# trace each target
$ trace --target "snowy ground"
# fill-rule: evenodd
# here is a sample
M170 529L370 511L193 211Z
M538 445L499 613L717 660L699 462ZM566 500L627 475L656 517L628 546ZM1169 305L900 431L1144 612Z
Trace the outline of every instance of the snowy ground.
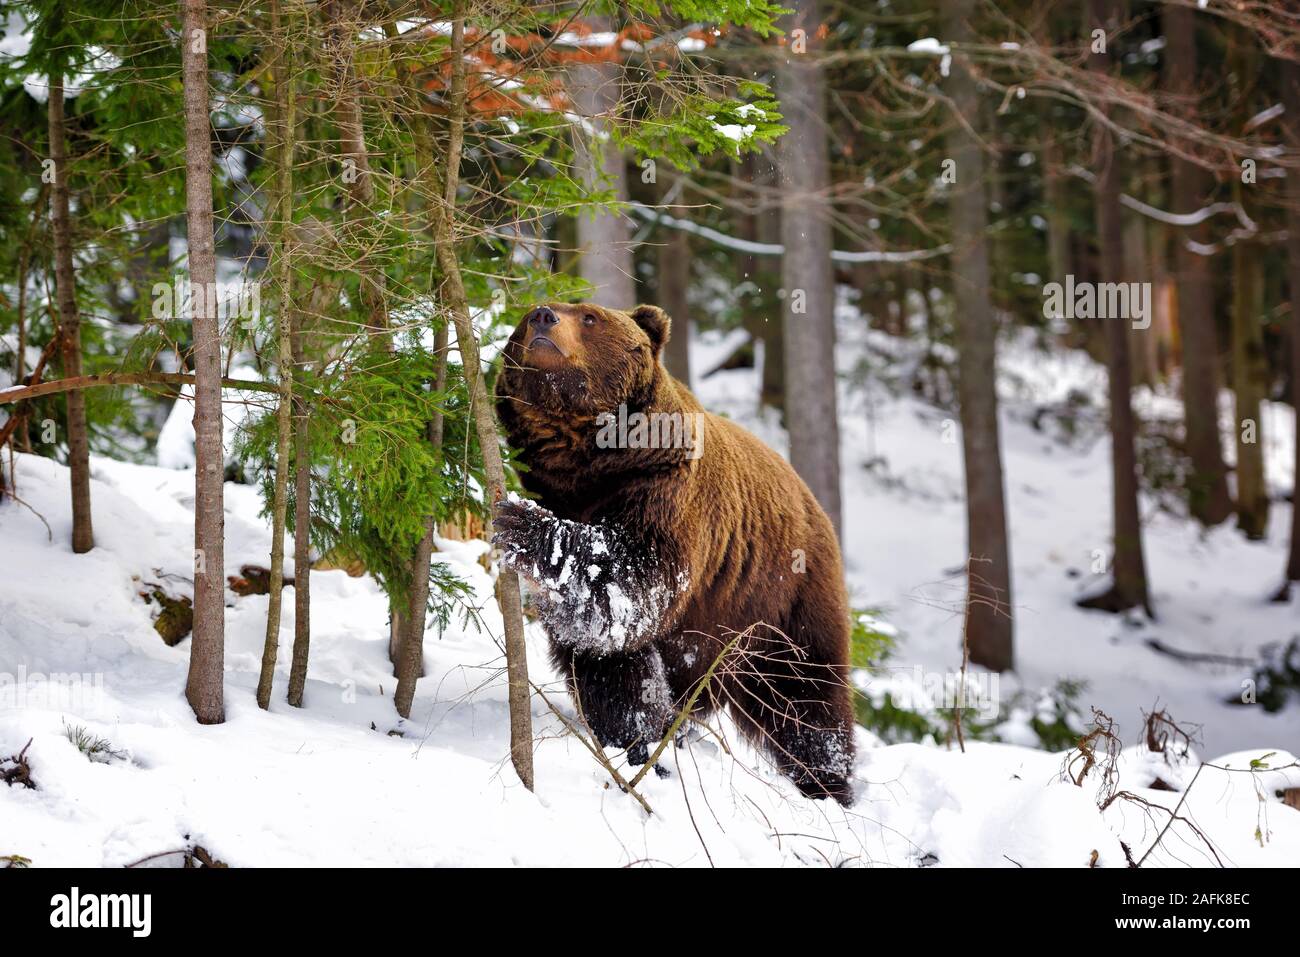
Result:
M20 854L38 865L117 866L197 841L231 865L677 865L1088 866L1125 866L1124 842L1138 858L1154 843L1169 816L1140 802L1182 809L1147 864L1293 865L1300 856L1300 815L1276 799L1281 788L1300 786L1300 769L1249 771L1252 758L1276 769L1295 762L1298 714L1221 704L1239 686L1240 670L1184 666L1143 646L1150 633L1186 649L1247 655L1292 633L1295 609L1263 602L1282 565L1287 509L1277 507L1269 543L1249 546L1227 528L1203 537L1174 519L1152 518L1147 554L1160 621L1141 629L1072 608L1074 594L1087 584L1092 549L1106 547L1106 450L1067 451L1024 425L1011 401L1004 432L1017 593L1019 682L1037 688L1068 674L1091 682L1084 700L1112 713L1127 744L1136 741L1140 710L1158 702L1180 721L1204 724L1203 756L1217 756L1189 791L1151 790L1156 778L1186 789L1200 759L1170 765L1136 747L1123 752L1110 785L1096 770L1079 787L1061 777L1068 757L1013 745L972 743L966 753L920 744L881 746L862 732L854 808L804 801L721 723L731 755L706 738L668 754L669 779L647 778L640 787L654 814L607 784L605 773L536 699L536 794L522 788L508 763L505 692L489 578L476 561L483 545L440 542L439 557L475 586L486 632L456 628L426 641L426 666L411 722L399 725L391 706L393 682L386 656L386 602L373 582L337 571L313 573L313 662L303 710L283 704L294 608L286 600L275 698L269 714L253 702L268 599L228 595L226 724L197 727L182 695L189 642L167 649L151 626L152 608L136 596L145 581L184 590L191 563L192 472L93 459L96 550L72 555L66 469L44 458L17 456L18 503L0 508L0 757L27 750L38 789L0 788L0 855ZM910 399L877 401L871 414L846 392L843 432L848 565L857 605L880 607L902 635L894 666L948 672L957 666L958 620L920 599L963 561L959 443L944 442L943 416ZM268 559L270 537L252 487L226 485L227 572ZM1011 349L1037 396L1098 375L1095 366L1074 356L1048 361ZM740 372L709 378L700 394L781 444L770 423L754 423L751 374ZM122 756L92 763L68 741L68 726L104 736ZM530 670L568 708L548 666L541 634L530 633ZM867 473L862 462L884 456L889 472ZM697 369L723 345L700 343ZM1116 786L1132 793L1098 809Z

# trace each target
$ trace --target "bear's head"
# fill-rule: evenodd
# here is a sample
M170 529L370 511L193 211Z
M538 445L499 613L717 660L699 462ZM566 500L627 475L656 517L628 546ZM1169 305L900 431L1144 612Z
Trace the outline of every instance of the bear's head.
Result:
M670 333L670 318L658 307L643 304L627 313L592 304L547 303L528 310L507 345L499 394L519 399L537 409L569 416L594 416L625 404L632 409L646 405L664 373L659 358Z

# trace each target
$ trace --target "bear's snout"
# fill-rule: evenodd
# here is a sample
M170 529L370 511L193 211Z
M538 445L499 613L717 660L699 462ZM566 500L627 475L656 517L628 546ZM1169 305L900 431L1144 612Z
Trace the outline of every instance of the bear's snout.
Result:
M541 306L532 310L526 317L526 321L530 327L540 330L544 330L558 323L559 318L549 306Z
M562 306L558 308L548 305L541 305L533 308L524 316L522 340L527 352L529 364L549 369L575 361L580 354L580 337L573 319Z

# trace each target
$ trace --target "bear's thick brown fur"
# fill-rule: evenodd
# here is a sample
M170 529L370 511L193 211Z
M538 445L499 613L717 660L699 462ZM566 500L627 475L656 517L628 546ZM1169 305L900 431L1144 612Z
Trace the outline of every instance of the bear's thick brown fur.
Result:
M839 547L829 519L795 471L763 442L729 420L706 413L686 386L672 378L658 361L671 327L667 314L651 305L624 312L591 305L550 304L529 311L509 341L497 387L499 416L523 466L522 482L537 501L507 500L497 506L495 539L505 562L528 580L549 637L554 662L567 676L578 709L603 746L627 748L632 763L643 763L697 683L736 633L745 635L696 711L702 716L725 703L746 735L762 747L805 794L850 802L854 718L847 681L850 625ZM643 428L635 413L647 414L651 426Z

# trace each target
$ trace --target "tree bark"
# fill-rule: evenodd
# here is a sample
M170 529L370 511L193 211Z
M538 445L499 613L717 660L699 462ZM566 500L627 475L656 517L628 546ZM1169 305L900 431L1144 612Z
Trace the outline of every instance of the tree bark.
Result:
M408 603L404 610L395 603L391 604L389 655L398 683L395 695L395 708L402 717L408 717L418 678L424 675L422 650L426 625L429 569L437 529L435 516L431 513L425 516L423 534L415 549L410 568ZM440 190L429 120L423 113L423 90L414 83L407 91L410 96L413 119L413 136L417 182L421 181L429 204L429 228L437 242L437 218L440 214ZM445 317L435 332L434 355L435 371L433 387L436 394L445 390L447 375L448 329ZM444 422L442 413L436 410L427 427L428 440L436 453L441 454Z
M347 193L346 219L350 230L364 230L373 212L375 185L367 147L354 54L354 39L360 26L359 7L355 0L327 0L322 6L328 40L328 69L336 92L334 115L343 166L343 180ZM388 277L373 260L363 258L357 264L360 298L372 347L387 352L395 352L395 344L390 334L386 306ZM390 594L389 655L396 674L399 669L401 643L409 628L408 615L409 603Z
M775 294L781 282L779 269L780 261L774 264L771 257L756 257L752 273L761 290L758 300L763 313L755 318L754 326L760 333L764 348L760 398L761 404L785 412L785 352L784 323ZM779 175L775 157L766 149L756 158L755 181L760 187L759 196L763 206L756 215L756 240L761 243L775 245L782 243L781 205L776 199Z
M1064 283L1073 270L1070 243L1070 229L1067 204L1068 194L1066 177L1062 171L1064 165L1060 144L1049 131L1043 152L1043 170L1048 232L1049 281Z
M1153 222L1147 225L1151 270L1150 277L1153 289L1152 302L1152 325L1148 332L1153 341L1148 351L1152 365L1151 376L1153 382L1164 382L1170 374L1176 348L1174 331L1175 285L1169 270L1170 240L1168 227L1164 224Z
M505 476L497 424L482 372L479 350L455 247L454 221L466 102L463 51L464 45L464 19L458 16L453 21L453 75L451 95L450 141L443 175L444 203L437 220L437 256L443 275L446 298L455 323L457 343L470 396L472 413L490 492L495 502L506 495ZM503 619L508 678L508 695L511 729L511 757L514 768L527 789L533 790L531 702L524 635L520 586L517 575L503 566L499 572L495 591ZM486 534L491 537L490 522Z
M434 516L430 513L425 519L424 534L417 547L413 562L407 628L398 662L398 683L395 695L395 707L399 715L405 718L409 717L418 678L423 676L423 643L425 631L429 590L429 567L434 547L436 524ZM435 333L435 370L434 391L439 394L446 389L447 371L448 331L445 322ZM441 456L443 442L444 418L441 412L435 412L428 426L428 439L435 452Z
M791 463L827 513L838 536L843 539L835 362L834 277L831 259L830 176L823 72L814 50L821 21L818 0L796 0L786 30L803 29L809 47L805 53L789 52L776 71L776 87L789 131L777 142L783 187L782 224L782 279L785 292L783 311L786 392L785 403Z
M1215 525L1224 521L1232 511L1218 423L1219 351L1213 308L1213 285L1209 260L1188 248L1187 241L1209 242L1209 226L1205 223L1190 227L1178 237L1175 265L1182 339L1183 392L1187 450L1191 460L1192 476L1189 482L1189 503L1192 514L1205 525ZM1197 61L1193 9L1168 3L1162 7L1166 43L1163 79L1167 92L1183 101L1173 108L1195 116ZM1206 199L1207 177L1194 163L1171 155L1173 212L1190 213L1200 208Z
M1292 497L1292 520L1286 578L1288 582L1300 580L1300 174L1295 174L1293 166L1286 180L1287 272L1290 299L1291 381L1293 407L1297 409L1294 471L1295 481ZM1284 59L1281 63L1283 93L1285 107L1284 122L1285 138L1293 159L1300 156L1300 65Z
M783 326L777 293L781 285L780 258L747 253L741 257L743 281L754 287L743 299L743 322L753 341L763 344L759 400L761 405L784 412L784 353ZM770 245L778 245L782 242L778 174L775 158L769 147L760 152L747 154L740 166L743 177L750 183L750 201L759 208L740 217L739 233L743 239Z
M686 231L672 228L661 229L661 244L658 248L658 304L671 318L670 338L663 354L663 361L670 374L690 388L691 372L689 347L691 323L687 295L690 279L691 254L689 236Z
M1102 318L1107 342L1112 453L1113 558L1111 588L1103 594L1080 601L1081 606L1116 612L1141 605L1151 615L1141 533L1135 444L1135 424L1131 404L1132 376L1129 348L1129 320L1125 317ZM1098 172L1095 190L1095 204L1100 250L1101 282L1125 282L1120 166L1113 132L1100 121L1095 128L1094 165ZM1112 0L1089 0L1090 23L1105 25L1111 32L1118 25L1119 13ZM1109 53L1091 53L1088 67L1100 73L1108 72L1112 63Z
M953 238L952 269L958 355L958 388L964 461L969 562L965 633L971 661L998 672L1014 667L1012 599L995 368L997 326L991 299L985 162L979 143L965 127L954 120L947 135L947 153L955 162L957 180L950 204ZM982 115L973 74L960 53L954 56L946 87L956 112L974 123ZM969 21L974 11L974 0L960 0L945 6L945 34L955 46L976 40Z
M194 620L186 695L200 723L210 724L224 721L223 684L224 656L224 542L221 343L217 315L208 80L206 0L183 0L182 61L184 100L187 225L195 372L195 539Z
M278 348L279 394L277 412L276 466L272 513L273 525L267 622L261 668L256 696L259 707L269 709L278 650L283 596L285 530L292 427L293 369L292 265L290 247L293 217L293 170L296 121L291 42L283 21L278 0L271 0L272 28L277 45L274 64L276 139L275 148L279 229L279 275L280 293L276 327Z
M355 3L350 0L328 0L323 6L330 57L327 65L337 92L334 108L343 172L343 182L348 192L347 221L353 229L364 225L372 215L375 189L367 148L355 68L353 39L359 28ZM372 262L363 260L358 265L361 304L367 317L368 330L376 347L390 351L394 348L391 338L385 334L389 326L386 308L386 275Z
M300 389L294 400L295 505L294 522L294 545L295 631L287 696L288 703L294 707L302 707L309 660L311 627L310 604L311 560L310 549L311 499L311 465L309 423L309 406ZM299 322L293 336L294 361L299 370L306 365L305 331Z
M416 548L411 565L409 602L405 615L394 613L393 623L403 625L401 630L395 627L390 635L390 656L398 682L394 698L395 708L401 717L409 718L418 679L423 676L423 643L426 626L429 568L437 529L435 518L431 511L424 519L424 532ZM439 198L438 178L427 118L421 115L421 94L414 88L412 97L416 114L414 131L417 177L426 180L425 189L430 207L429 224L436 242L441 208L439 203L448 201L445 193ZM435 370L433 387L436 394L443 392L446 386L449 337L446 317L435 332L434 354ZM428 439L437 454L441 455L444 424L442 411L435 411L428 425ZM460 150L461 133L459 128L453 134L458 140L450 145Z
M63 375L74 379L82 375L82 351L72 249L64 108L64 81L61 67L50 75L48 114L50 149L54 179L52 195L52 226L54 245L56 286ZM86 553L94 547L89 480L89 438L84 394L78 390L66 392L66 407L72 515L72 548L75 553Z
M30 240L35 224L35 219L28 231L29 241L20 253L18 284L17 317L17 346L15 360L15 372L14 383L22 384L26 375L25 364L27 343L26 332L26 297L31 244ZM24 414L20 423L15 423L16 430L15 446L30 454L31 447L26 415ZM12 414L17 415L18 409ZM0 448L5 443L0 442Z
M1268 364L1264 348L1261 322L1263 277L1261 250L1247 240L1239 240L1233 248L1233 381L1236 413L1235 432L1237 455L1237 525L1249 540L1262 540L1267 533L1269 506L1263 452L1262 402L1267 398Z
M622 70L618 63L599 60L604 51L591 51L591 61L570 67L568 90L577 112L594 129L591 134L575 127L575 168L584 185L591 191L610 189L618 201L626 201L629 196L625 157L611 139L601 139L619 105ZM637 301L631 241L632 235L630 224L623 212L598 212L593 215L583 214L577 218L577 243L580 251L579 274L594 287L591 301L608 308L632 309ZM590 17L587 22L593 33L611 30L611 24L606 17Z
M401 677L402 649L406 636L410 630L410 622L409 617L410 603L409 594L406 602L394 595L389 595L389 658L395 677ZM407 585L409 589L412 582L408 580ZM412 561L416 558L413 554Z
M1144 222L1139 217L1132 216L1122 219L1123 242L1122 257L1124 281L1145 282L1153 275L1148 244L1148 231ZM1144 329L1128 327L1129 349L1133 386L1155 387L1157 380L1154 371L1154 351L1157 338L1153 312L1151 316L1152 324Z

